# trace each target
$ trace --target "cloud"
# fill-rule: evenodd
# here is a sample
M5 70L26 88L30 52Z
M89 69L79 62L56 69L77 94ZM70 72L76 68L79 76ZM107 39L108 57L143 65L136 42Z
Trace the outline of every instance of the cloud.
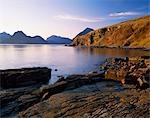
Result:
M54 17L58 19L69 20L76 21L87 22L91 23L104 21L104 18L88 18L76 16L68 15L58 15Z
M116 12L118 13L113 13L109 14L109 16L114 17L119 17L117 16L121 17L128 16L133 16L141 14L138 12Z

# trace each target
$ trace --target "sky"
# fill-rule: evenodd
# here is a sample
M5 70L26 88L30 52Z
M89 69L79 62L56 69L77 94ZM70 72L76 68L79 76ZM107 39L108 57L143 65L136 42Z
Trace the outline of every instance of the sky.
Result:
M43 37L44 38L46 38L52 35L57 35L72 38L76 35L83 30L88 27L95 29L103 27L130 19L150 14L150 10L149 8L150 4L150 0L0 0L0 32L6 32L12 35L14 32L18 31L22 31L26 34L32 36L39 35Z

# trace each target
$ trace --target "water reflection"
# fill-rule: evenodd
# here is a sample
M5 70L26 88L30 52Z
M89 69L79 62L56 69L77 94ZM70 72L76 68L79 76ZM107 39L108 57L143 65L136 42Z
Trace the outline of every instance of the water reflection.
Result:
M84 47L80 47L76 50L79 52L86 53L92 55L98 55L112 57L117 57L115 56L123 57L130 56L128 57L135 56L146 56L150 54L150 52L148 51L140 50L136 49L138 50L132 49L123 49L119 48L121 49L111 48L113 49L109 48L96 48Z
M96 48L76 47L66 47L62 45L42 45L38 44L40 45L0 45L0 69L16 68L29 67L45 66L53 69L58 69L58 71L52 71L52 77L51 81L53 82L56 81L58 75L66 75L70 74L87 72L93 70L98 70L98 65L103 62L106 58L113 57L132 56L136 56L140 55L141 56L145 55L149 55L148 51L131 50L123 49L116 49L100 48Z

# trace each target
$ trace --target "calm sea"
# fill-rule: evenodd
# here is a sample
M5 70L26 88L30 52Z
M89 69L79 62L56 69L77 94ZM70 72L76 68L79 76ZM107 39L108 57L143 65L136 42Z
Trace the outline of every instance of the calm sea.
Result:
M148 51L122 49L118 49L98 48L76 47L67 47L63 45L47 45L39 44L33 45L30 44L26 45L0 45L0 69L9 69L27 67L48 67L52 69L52 77L50 81L51 84L57 80L57 76L60 75L66 76L72 74L88 73L89 71L98 70L100 64L104 62L106 58L113 57L137 56L149 55ZM56 69L59 71L54 71Z

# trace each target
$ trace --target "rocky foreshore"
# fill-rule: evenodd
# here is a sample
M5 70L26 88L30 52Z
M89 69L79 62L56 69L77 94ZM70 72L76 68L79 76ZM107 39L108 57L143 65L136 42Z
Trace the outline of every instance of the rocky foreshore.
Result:
M68 76L66 77L60 76L58 81L53 84L49 85L45 85L37 84L30 86L15 88L5 89L1 90L1 117L9 117L28 118L32 117L39 118L63 117L74 118L95 118L110 117L133 118L138 117L149 118L149 91L150 93L149 84L149 78L150 62L149 57L134 57L130 58L117 58L107 59L105 63L101 65L102 73L90 72L86 74L76 75L78 74Z
M0 109L1 107L0 113L1 117L10 117L14 116L20 111L24 110L30 106L40 101L40 98L34 94L31 93L36 90L43 84L48 84L49 80L51 77L51 69L44 67L36 67L34 68L30 68L14 69L0 70L0 89L1 87L0 96Z
M122 83L123 84L132 84L136 85L137 88L144 89L149 87L150 68L150 57L148 56L145 56L141 57L134 57L118 58L108 59L103 65L104 70L105 68L105 79L110 79L118 81Z

